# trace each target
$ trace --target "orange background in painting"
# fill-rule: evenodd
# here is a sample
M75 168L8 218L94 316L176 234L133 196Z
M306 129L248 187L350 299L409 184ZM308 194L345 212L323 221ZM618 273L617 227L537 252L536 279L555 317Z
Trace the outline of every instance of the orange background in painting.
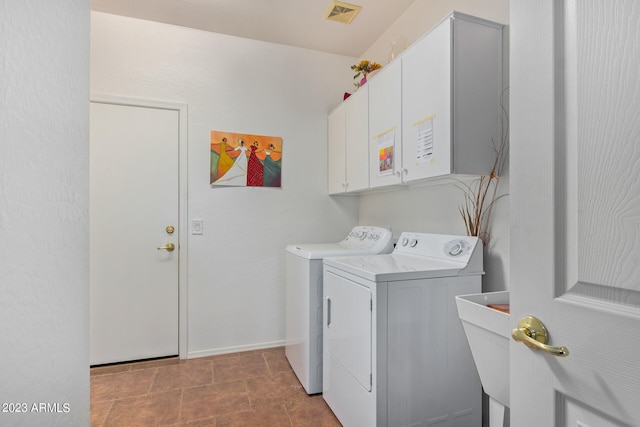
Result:
M232 149L239 145L239 139L243 140L245 146L251 153L250 147L256 140L258 143L258 149L256 153L257 157L264 161L266 156L265 152L272 143L276 148L271 150L270 156L274 161L278 161L282 156L282 138L280 137L245 134L217 131L211 131L211 138L210 143L211 149L217 153L220 153L220 143L223 138L227 138L227 144ZM231 151L227 153L232 157L238 153Z

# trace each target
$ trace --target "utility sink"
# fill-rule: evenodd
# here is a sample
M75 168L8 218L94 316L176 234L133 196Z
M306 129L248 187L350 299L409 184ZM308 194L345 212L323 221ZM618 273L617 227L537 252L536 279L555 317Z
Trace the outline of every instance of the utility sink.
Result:
M456 296L456 302L458 311L484 391L489 397L489 409L490 427L502 427L504 423L504 417L505 407L509 407L509 383L510 379L509 370L509 354L510 326L508 309L509 305L509 291L484 293Z

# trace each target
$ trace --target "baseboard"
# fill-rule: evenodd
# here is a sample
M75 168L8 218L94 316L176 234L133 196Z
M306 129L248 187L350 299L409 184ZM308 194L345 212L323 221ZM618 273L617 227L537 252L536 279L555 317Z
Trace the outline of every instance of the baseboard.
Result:
M260 343L248 345L202 350L188 352L187 359L197 358L218 355L256 350L260 350L278 347L282 347L285 345L285 341L284 340L280 341L276 341L264 343Z

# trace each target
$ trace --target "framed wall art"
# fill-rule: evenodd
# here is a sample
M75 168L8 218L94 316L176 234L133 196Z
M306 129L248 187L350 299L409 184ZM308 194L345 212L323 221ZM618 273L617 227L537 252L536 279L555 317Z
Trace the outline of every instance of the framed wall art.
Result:
M211 131L210 138L210 186L215 187L281 187L282 165L282 137L234 133L219 131Z

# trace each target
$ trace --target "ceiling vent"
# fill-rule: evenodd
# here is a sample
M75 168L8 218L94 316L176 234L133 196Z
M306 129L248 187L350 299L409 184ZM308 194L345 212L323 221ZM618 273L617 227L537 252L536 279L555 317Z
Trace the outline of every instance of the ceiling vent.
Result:
M362 7L334 0L325 16L325 19L329 20L343 23L350 24Z

